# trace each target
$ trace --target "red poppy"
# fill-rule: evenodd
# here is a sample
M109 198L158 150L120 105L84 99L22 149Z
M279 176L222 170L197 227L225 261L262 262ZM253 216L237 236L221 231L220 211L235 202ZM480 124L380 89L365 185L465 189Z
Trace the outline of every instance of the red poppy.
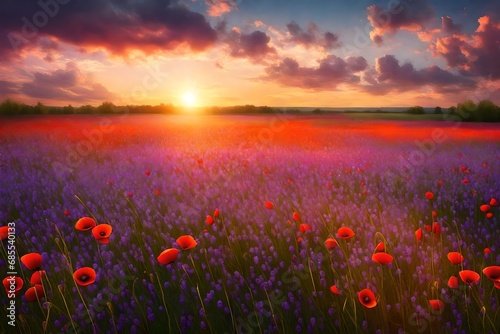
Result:
M212 225L214 222L214 220L212 216L208 215L207 214L205 222L209 225Z
M500 282L499 281L495 281L494 284L495 288L500 289Z
M344 239L348 239L354 236L354 234L353 230L347 227L340 227L337 233L340 238Z
M491 253L491 249L489 248L484 248L484 252L483 250L484 254L490 254Z
M499 205L499 201L497 199L493 198L491 198L489 204L491 206L497 206Z
M106 224L100 224L98 225L92 229L92 233L95 239L101 243L106 244L110 243L109 242L109 237L112 232L112 228L110 225Z
M34 302L38 299L45 296L43 286L39 284L37 284L32 287L29 288L25 293L26 300L29 302Z
M437 212L436 211L432 211L432 217L437 217Z
M382 252L378 252L380 253L374 253L372 256L372 260L377 263L381 264L386 265L392 262L393 261L393 257L390 254Z
M7 226L4 226L0 227L0 238L3 242L3 240L7 240L8 238L8 231L9 227Z
M109 185L114 185L114 180L110 179L108 182Z
M296 242L298 243L302 242L303 239L300 237L298 238L297 238Z
M158 196L161 194L161 193L159 189L155 189L155 195Z
M311 230L311 227L307 224L304 223L299 225L299 230L300 228L301 233L305 233L306 231Z
M201 164L199 165L203 164L203 159L199 158L200 159L197 159L198 164Z
M300 221L301 220L300 215L296 212L294 212L292 217L294 217L292 218L296 221Z
M176 241L183 250L188 250L194 248L197 244L197 243L193 237L189 235L184 235L180 237L176 240Z
M480 277L481 276L477 273L471 270L463 270L459 272L459 275L463 282L467 284L471 284L476 282L479 281Z
M326 248L330 250L336 248L338 245L337 241L333 238L329 238L325 240L325 244Z
M264 204L267 209L273 209L274 205L274 203L270 201L266 200L265 202L264 200Z
M493 213L489 212L486 214L486 218L491 219L493 217Z
M175 261L176 260L179 253L179 251L175 248L169 248L171 249L164 250L157 258L158 262L161 264L166 265L171 263Z
M431 225L425 225L425 229L429 232L433 231L432 230L432 229Z
M434 198L434 194L431 192L427 192L426 191L425 196L428 200L432 200Z
M484 212L488 212L490 209L490 205L486 204L480 206L480 211Z
M93 229L96 225L96 221L92 218L88 217L85 217L81 218L76 222L75 227L76 229L81 231L85 231Z
M213 216L215 217L213 218L218 218L220 216L220 212L219 209L215 209L214 212Z
M384 242L379 242L376 247L375 250L375 252L385 252L385 248L386 250Z
M46 272L44 270L40 270L35 272L31 275L30 282L30 284L34 285L37 284L42 284L42 277L46 276Z
M328 182L327 184L327 188L331 189L333 186L331 182Z
M448 281L448 286L453 289L457 289L459 286L459 282L457 277L455 276L451 276Z
M415 231L415 236L418 241L421 241L422 237L422 230L420 227L419 229Z
M151 172L148 170L146 170L145 173L146 176L150 176Z
M86 286L91 284L95 282L96 278L96 273L94 269L89 267L84 267L75 271L73 275L74 279L78 285L82 286Z
M127 195L128 197L132 198L133 197L133 193L132 192L128 192Z
M340 293L340 292L336 286L337 285L333 285L330 287L330 291L334 294L335 294L339 295Z
M24 284L24 282L22 278L17 276L14 276L14 279L11 280L10 277L13 277L11 276L4 278L2 282L5 289L8 294L11 290L11 283L13 283L14 287L14 292L16 293L20 290L21 290Z
M438 222L434 222L432 226L432 232L437 236L441 234L441 227Z
M358 294L358 298L360 302L364 307L368 308L372 308L376 306L377 302L374 293L369 289L362 289Z
M447 256L447 257L452 264L455 265L463 263L465 259L459 252L449 252Z
M467 179L463 179L462 182L463 184L467 184L471 182Z
M70 211L68 210L64 210L64 212L63 212L65 216L66 216L70 215Z
M429 303L432 309L435 310L443 310L445 305L444 302L438 299L432 299L434 300L429 300Z
M437 182L439 186L443 185L443 181L440 180Z
M40 267L42 262L42 257L40 254L36 253L28 253L30 254L23 255L20 260L28 270L34 270Z
M483 269L483 272L489 279L493 281L498 282L500 281L500 266L490 266Z

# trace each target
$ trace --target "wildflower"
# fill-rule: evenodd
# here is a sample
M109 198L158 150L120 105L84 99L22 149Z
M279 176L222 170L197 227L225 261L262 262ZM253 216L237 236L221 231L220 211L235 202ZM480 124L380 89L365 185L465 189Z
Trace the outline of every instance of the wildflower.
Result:
M480 277L481 276L477 273L471 270L463 270L459 272L459 275L463 282L467 284L471 284L476 282L479 281Z
M264 203L265 207L268 209L273 209L274 205L274 203L270 201L266 200Z
M457 277L455 276L451 276L448 281L448 286L453 289L457 289L459 286L459 282Z
M434 195L433 193L428 191L428 192L425 193L425 197L429 200L433 200L434 196Z
M28 253L30 254L23 255L20 260L26 268L30 270L34 270L40 267L42 262L42 257L40 254L36 253Z
M166 265L173 262L177 259L179 252L176 248L169 248L171 249L164 250L157 258L158 262L161 264Z
M429 303L432 309L435 310L443 310L445 305L444 302L438 299L432 299L434 300L429 300Z
M459 264L464 262L465 258L458 252L449 252L447 256L447 257L452 264L455 265Z
M96 225L96 221L92 218L88 217L82 217L76 222L75 227L76 229L81 231L85 231L93 229Z
M75 271L73 275L74 279L78 285L82 286L86 286L91 284L95 282L96 278L96 273L94 269L89 267L84 267Z
M333 238L329 238L325 240L325 244L326 248L330 250L336 248L338 245L337 241Z
M375 252L385 252L385 246L384 242L379 242L376 247L375 250Z
M176 241L183 250L188 250L194 248L197 244L197 243L193 237L189 235L184 235L180 237L176 239Z
M214 220L212 216L208 215L206 217L205 223L206 221L206 224L211 225L214 223Z
M95 239L101 243L106 244L110 243L109 242L109 237L112 232L112 228L110 225L106 224L100 224L98 225L92 229L92 233Z
M42 284L42 277L46 276L46 272L44 270L40 270L35 272L31 275L30 282L30 284L34 285L37 284Z
M419 229L415 231L415 236L418 241L421 241L422 237L422 230L420 227Z
M347 227L340 227L337 233L340 238L344 239L348 239L354 236L354 234L353 230Z
M25 293L26 300L29 302L33 302L40 298L45 296L44 290L42 285L38 284L37 284L32 287L29 288Z
M483 273L491 280L495 282L499 282L500 280L500 266L490 266L483 269Z
M364 307L368 308L372 308L376 306L377 302L374 293L369 289L362 289L358 294L358 298L360 302Z
M486 204L480 206L480 211L483 212L488 212L490 209L490 205Z
M296 212L293 213L293 218L295 221L299 221L301 220L300 215Z
M335 294L339 295L340 293L340 292L336 286L337 285L333 285L330 287L330 291L334 294Z
M374 253L372 256L372 260L377 263L381 264L386 265L392 262L393 261L393 257L392 256L388 254L383 252L378 252L380 253Z
M301 232L301 233L305 233L306 231L311 230L311 227L307 224L303 223L305 224L300 224L299 228Z

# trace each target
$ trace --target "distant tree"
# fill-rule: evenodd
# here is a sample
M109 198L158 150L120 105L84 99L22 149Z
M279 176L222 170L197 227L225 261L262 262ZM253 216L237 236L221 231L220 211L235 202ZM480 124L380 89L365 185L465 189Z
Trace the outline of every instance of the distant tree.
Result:
M41 103L42 102L38 102L36 106L33 107L33 113L38 114L48 114L49 112L49 108Z
M10 99L7 99L1 103L0 106L0 115L18 115L22 113L23 109L22 105Z
M317 108L313 110L312 113L317 114L318 114L322 113L321 109Z
M412 106L414 107L410 107L407 111L407 113L412 114L424 114L425 112L424 108L421 106Z
M76 113L79 114L90 114L94 113L95 108L93 106L89 105L83 105L78 108L77 107Z
M107 101L105 102L104 102L99 106L96 108L96 112L100 114L109 114L113 113L116 108L116 106L111 102Z
M442 108L440 106L436 106L434 110L434 114L442 114Z
M72 114L76 113L76 111L74 107L70 104L69 105L62 108L62 113L65 114Z

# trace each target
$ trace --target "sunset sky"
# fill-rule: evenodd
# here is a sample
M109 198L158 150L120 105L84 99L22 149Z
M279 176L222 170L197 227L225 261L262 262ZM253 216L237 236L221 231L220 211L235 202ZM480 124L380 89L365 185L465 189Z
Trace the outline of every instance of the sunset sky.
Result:
M500 105L500 0L443 0L437 1L415 0L216 0L17 0L0 3L0 100L7 98L30 104L40 101L48 105L96 105L109 100L118 105L172 103L176 105L223 106L248 104L278 106L382 107L415 105L447 107L465 99L476 100L489 99Z

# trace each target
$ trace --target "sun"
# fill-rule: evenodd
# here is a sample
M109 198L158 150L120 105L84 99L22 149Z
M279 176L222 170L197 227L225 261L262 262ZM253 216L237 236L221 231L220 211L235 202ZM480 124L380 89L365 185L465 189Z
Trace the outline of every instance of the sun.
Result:
M187 107L191 107L195 106L196 102L196 95L192 92L185 92L182 97L183 104Z

